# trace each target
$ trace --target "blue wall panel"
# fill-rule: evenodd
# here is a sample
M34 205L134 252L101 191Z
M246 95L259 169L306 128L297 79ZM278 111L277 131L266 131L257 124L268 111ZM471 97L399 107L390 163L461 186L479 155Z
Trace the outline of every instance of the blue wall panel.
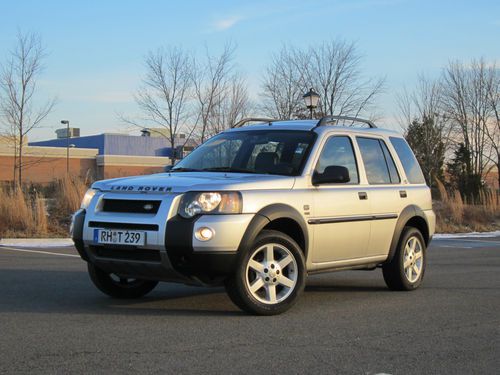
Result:
M99 135L87 136L74 138L70 138L69 143L74 144L76 148L95 148L99 149L99 155L126 155L149 156L170 156L171 152L168 141L164 138L152 137L132 136L116 134L101 134ZM67 143L67 139L55 139L47 141L31 142L28 144L34 146L59 147L66 147Z

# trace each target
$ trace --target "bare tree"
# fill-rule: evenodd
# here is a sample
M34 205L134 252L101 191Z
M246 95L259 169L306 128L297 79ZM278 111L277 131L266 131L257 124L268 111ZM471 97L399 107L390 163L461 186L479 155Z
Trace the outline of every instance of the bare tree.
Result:
M222 92L219 98L217 98L211 118L210 125L206 134L207 136L211 136L231 127L237 122L247 116L251 108L251 104L248 94L246 82L239 74L234 74L229 81L227 89Z
M489 158L495 167L496 165L499 188L500 186L500 72L495 63L487 68L487 95L491 110L491 118L486 127L487 135L490 142L492 157Z
M337 40L332 40L303 50L291 47L284 46L278 54L274 56L266 71L263 86L263 91L266 98L263 105L264 111L281 119L294 117L300 110L302 106L302 95L311 87L320 94L320 100L318 112L327 115L352 115L356 116L362 113L367 114L371 110L376 98L383 91L384 79L365 79L361 73L361 55L357 52L355 44Z
M212 133L210 127L214 122L214 115L217 111L216 108L220 106L220 101L225 97L226 93L230 86L230 82L232 77L233 61L235 50L235 46L230 43L225 45L222 53L218 56L211 56L207 48L205 59L202 64L200 61L195 61L191 78L194 86L194 91L197 104L196 106L197 120L199 123L199 135L201 142L205 141L208 135Z
M38 35L33 33L23 34L19 31L16 46L11 52L8 60L0 73L0 111L6 137L14 143L14 179L20 186L22 182L23 168L27 165L23 158L24 144L29 133L34 129L40 127L42 122L52 110L56 102L55 98L50 99L44 104L39 107L35 105L35 98L37 91L37 81L44 68L43 61L45 54L45 50Z
M429 79L423 75L419 75L416 87L413 91L404 90L403 93L397 96L397 102L399 109L399 122L404 131L406 139L412 148L422 168L426 181L432 188L436 183L435 179L444 179L443 172L445 154L449 147L451 140L450 134L451 130L450 122L444 114L442 106L442 86L439 80L435 79Z
M297 64L297 53L292 47L283 46L281 50L276 54L272 56L271 63L266 69L262 88L264 99L261 105L261 109L268 117L279 119L289 119L293 118L295 113L303 107L303 101L302 97L305 92L304 81L302 75L302 71Z
M138 120L120 116L123 121L132 125L143 128L145 124L165 129L166 135L163 131L161 135L167 137L172 149L172 164L175 160L175 149L178 133L182 131L184 123L189 115L188 102L192 93L191 71L192 67L190 55L180 48L173 47L166 49L159 49L148 54L145 61L146 71L142 86L135 95L135 100L144 116ZM194 129L189 129L190 134Z
M368 114L377 97L383 89L385 79L365 79L361 73L362 56L357 52L356 44L338 40L332 40L296 53L295 59L300 70L303 81L302 90L312 86L320 95L320 111L326 115L351 115Z
M397 102L400 112L400 122L403 128L413 121L416 117L420 119L425 117L433 119L438 116L442 117L443 112L442 103L442 86L438 80L433 80L423 75L419 75L418 78L416 87L413 91L409 92L405 89L402 94L397 96Z
M484 59L471 61L473 62L467 65L459 62L451 62L445 70L443 76L443 103L446 114L457 128L466 150L470 155L470 159L467 163L468 174L483 176L490 158L488 154L491 150L488 143L488 125L491 119L490 83L488 77L488 69Z

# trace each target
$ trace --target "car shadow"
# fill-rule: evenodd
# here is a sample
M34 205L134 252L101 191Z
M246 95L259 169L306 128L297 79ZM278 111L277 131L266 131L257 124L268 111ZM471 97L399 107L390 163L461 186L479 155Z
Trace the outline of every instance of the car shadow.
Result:
M0 269L0 313L13 312L47 313L52 314L120 314L132 315L191 316L195 315L210 316L240 316L245 314L234 305L221 287L210 288L189 286L170 283L161 283L148 295L139 299L113 299L106 296L96 289L90 280L86 272L82 270L72 271L28 269ZM314 298L314 293L320 292L337 293L351 293L381 291L388 290L380 285L367 285L367 283L355 285L346 284L344 279L341 284L336 280L322 278L321 280L312 280L306 287L301 299Z

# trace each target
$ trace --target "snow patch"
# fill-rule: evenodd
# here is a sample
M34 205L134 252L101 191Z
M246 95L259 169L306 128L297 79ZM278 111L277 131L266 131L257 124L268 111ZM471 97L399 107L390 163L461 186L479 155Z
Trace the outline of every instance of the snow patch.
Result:
M75 245L74 244L72 238L45 238L43 239L0 239L0 246L22 247L39 248L64 247L71 246Z
M491 232L473 232L467 233L437 234L433 235L433 239L443 239L464 238L484 238L499 237L500 235L500 231L495 231Z

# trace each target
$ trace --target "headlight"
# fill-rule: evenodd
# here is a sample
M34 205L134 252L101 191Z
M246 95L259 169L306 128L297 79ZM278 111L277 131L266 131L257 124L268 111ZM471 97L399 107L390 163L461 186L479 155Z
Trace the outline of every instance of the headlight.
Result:
M81 209L87 209L91 201L94 196L98 191L97 189L91 189L88 189L84 196L82 201L81 204Z
M179 215L185 218L190 218L200 214L236 214L241 213L242 205L242 201L241 194L237 192L188 192L182 197L179 209Z

